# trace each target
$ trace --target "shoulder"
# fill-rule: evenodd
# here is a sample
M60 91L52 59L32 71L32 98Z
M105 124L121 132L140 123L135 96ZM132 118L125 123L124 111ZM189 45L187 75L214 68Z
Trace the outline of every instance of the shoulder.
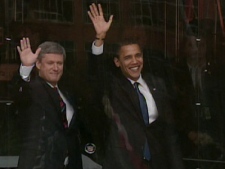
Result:
M147 84L147 85L155 88L158 87L164 87L165 85L165 81L163 80L164 79L158 76L155 76L155 75L148 73L150 74L145 74L143 75L143 79Z

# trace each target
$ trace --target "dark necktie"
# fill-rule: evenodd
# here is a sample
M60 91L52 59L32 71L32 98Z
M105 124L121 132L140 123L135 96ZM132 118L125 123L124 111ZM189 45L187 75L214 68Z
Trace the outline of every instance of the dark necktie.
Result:
M68 122L66 116L66 105L61 97L57 88L56 86L55 88L54 88L57 93L59 100L60 107L61 111L62 119L64 128L68 128Z
M143 118L146 126L150 125L149 124L149 118L147 105L146 100L142 93L140 91L138 85L140 84L137 82L135 82L134 85L136 91L138 95L140 106ZM149 146L147 142L147 139L144 146L144 157L146 160L150 160L150 153Z
M136 92L137 92L139 100L141 110L144 121L146 126L149 125L149 118L147 105L146 100L142 93L140 91L138 86L139 84L140 83L136 82L134 84Z

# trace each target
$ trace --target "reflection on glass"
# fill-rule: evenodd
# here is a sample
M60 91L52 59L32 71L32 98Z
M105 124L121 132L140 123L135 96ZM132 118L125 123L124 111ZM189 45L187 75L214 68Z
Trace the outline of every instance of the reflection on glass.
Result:
M225 1L219 0L200 0L196 1L190 0L117 0L85 0L81 1L71 0L6 0L0 2L0 49L0 110L1 114L0 123L1 145L7 145L0 149L0 156L11 155L18 155L19 147L15 143L19 139L15 129L17 115L13 105L6 105L4 101L12 101L7 87L13 75L18 69L19 63L16 48L22 36L28 36L35 49L43 41L48 40L60 42L67 52L64 84L69 85L75 91L79 91L84 99L78 99L87 119L91 119L86 127L92 131L94 142L98 149L92 153L96 147L92 145L83 145L91 157L98 162L102 163L104 148L100 145L108 144L105 140L106 134L99 134L104 125L97 122L102 116L101 108L93 104L94 109L89 108L91 98L96 102L100 98L93 98L91 86L86 78L94 80L92 75L96 69L94 61L91 67L87 66L87 62L91 49L91 44L95 37L92 26L87 14L90 3L101 3L104 10L104 15L107 19L111 14L115 15L112 28L105 39L104 53L107 63L103 62L104 70L114 67L113 62L108 62L115 54L115 44L125 36L137 36L141 41L144 47L145 64L144 68L165 80L167 89L174 102L174 115L184 162L187 169L225 169L225 73L224 44L225 32L224 28L225 6ZM104 84L105 77L101 78Z

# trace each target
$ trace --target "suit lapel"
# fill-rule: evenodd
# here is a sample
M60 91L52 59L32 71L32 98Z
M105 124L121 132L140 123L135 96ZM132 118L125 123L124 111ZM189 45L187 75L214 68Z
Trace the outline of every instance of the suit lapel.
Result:
M46 112L50 114L51 114L51 116L54 120L55 118L54 122L61 126L62 124L60 120L57 120L62 118L61 114L61 110L59 102L58 94L56 93L55 89L54 89L43 80L42 78L38 77L39 81L43 87L44 91L41 93L43 93L43 97L49 98L50 105L51 103L52 105L55 110L56 111L50 112L52 111ZM44 100L41 100L44 102L41 104L46 106L46 104ZM47 96L44 96L45 95ZM53 113L55 114L52 114Z
M69 128L71 125L72 127L75 122L76 112L77 111L74 103L75 102L73 98L70 97L69 93L65 91L60 91L62 92L64 96L72 107L73 107L74 112L73 113L72 118L69 124Z
M60 111L59 97L56 91L46 83L45 82L45 87L47 92L51 99L52 103L56 109L56 111L60 113L61 109Z
M166 94L165 96L166 90L165 85L163 81L160 78L152 76L153 75L148 75L146 76L147 75L143 76L143 78L146 82L148 86L154 100L156 105L156 107L158 111L158 115L160 116L164 116L165 110L164 111L165 107L165 100Z
M125 99L123 100L129 103L123 103L129 105L129 107L130 111L129 111L132 116L134 116L134 118L139 120L139 121L143 122L144 125L144 123L143 118L141 112L138 96L134 89L134 88L130 81L123 76L124 77L120 77L118 86L120 87L122 91L121 91L123 94Z
M158 90L159 85L156 89L156 84L154 83L154 79L150 76L145 76L147 75L143 76L143 78L147 84L148 87L152 95L154 100L156 99L156 94L155 94Z

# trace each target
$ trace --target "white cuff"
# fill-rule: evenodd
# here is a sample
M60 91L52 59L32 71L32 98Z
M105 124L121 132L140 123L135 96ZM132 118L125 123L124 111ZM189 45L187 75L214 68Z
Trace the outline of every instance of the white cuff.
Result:
M28 81L30 80L30 74L34 66L35 65L31 66L22 66L22 65L21 63L20 70L20 76L21 76L23 80Z
M99 46L95 46L95 40L92 44L92 54L97 55L99 55L103 53L103 43L102 45L98 47Z

